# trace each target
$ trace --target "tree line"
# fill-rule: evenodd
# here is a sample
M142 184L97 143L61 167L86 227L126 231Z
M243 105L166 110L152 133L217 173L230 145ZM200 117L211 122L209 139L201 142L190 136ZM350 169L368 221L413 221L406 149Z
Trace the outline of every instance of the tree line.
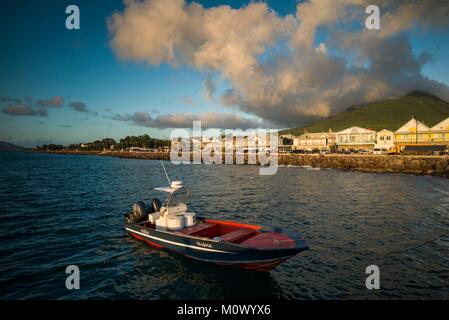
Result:
M152 138L147 134L139 136L127 136L119 140L118 142L111 138L107 138L100 140L96 140L92 142L87 143L73 144L66 146L55 144L47 144L40 146L35 147L38 150L42 150L55 151L59 150L88 151L119 150L126 150L132 147L146 148L151 149L155 149L166 146L169 147L170 145L170 141L161 139Z

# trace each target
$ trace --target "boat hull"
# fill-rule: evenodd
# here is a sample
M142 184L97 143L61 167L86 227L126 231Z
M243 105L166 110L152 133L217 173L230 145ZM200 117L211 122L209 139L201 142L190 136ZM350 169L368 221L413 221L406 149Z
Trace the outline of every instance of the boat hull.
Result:
M163 248L183 255L193 259L224 265L264 271L270 270L286 260L300 252L308 249L306 242L300 234L293 233L284 229L268 227L259 230L270 232L274 230L280 234L289 234L289 239L293 240L294 245L287 248L255 248L232 243L219 241L207 238L191 236L163 230L148 228L136 224L126 225L126 231L135 238L139 240L144 241L150 245L159 248Z

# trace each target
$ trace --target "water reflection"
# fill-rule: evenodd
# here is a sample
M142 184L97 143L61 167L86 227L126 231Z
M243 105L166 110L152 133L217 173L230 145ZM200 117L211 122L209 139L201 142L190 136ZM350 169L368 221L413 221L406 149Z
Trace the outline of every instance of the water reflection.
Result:
M268 273L255 272L194 261L172 253L154 249L124 234L123 216L135 201L161 195L152 189L167 183L158 161L20 153L0 154L0 211L2 222L0 226L0 296L4 299L34 298L69 299L159 299L316 298L371 299L384 298L447 298L449 259L448 238L443 237L433 242L424 243L440 235L449 234L449 186L448 179L396 174L378 174L329 170L312 171L301 168L280 168L275 176L259 176L257 166L166 165L171 177L186 181L192 193L190 204L192 211L214 218L240 220L248 223L279 226L299 231L305 235L312 250L300 254ZM365 288L365 267L372 263L381 268L381 287L385 290L369 291ZM81 290L69 291L65 288L65 267L69 264L79 265L81 272ZM424 245L403 251L420 243Z

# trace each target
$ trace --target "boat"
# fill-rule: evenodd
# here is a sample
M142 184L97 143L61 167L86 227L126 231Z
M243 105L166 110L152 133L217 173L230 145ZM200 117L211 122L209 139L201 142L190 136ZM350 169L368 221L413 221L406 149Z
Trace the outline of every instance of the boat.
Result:
M269 271L288 259L309 248L302 234L278 227L253 225L227 220L210 219L191 212L187 209L187 201L190 194L189 189L180 181L170 181L168 174L169 187L159 187L154 189L166 194L166 199L162 202L156 197L148 203L141 201L134 204L132 212L125 214L125 229L128 234L137 239L145 242L153 247L165 249L185 256L189 258L222 265L232 266L262 271Z

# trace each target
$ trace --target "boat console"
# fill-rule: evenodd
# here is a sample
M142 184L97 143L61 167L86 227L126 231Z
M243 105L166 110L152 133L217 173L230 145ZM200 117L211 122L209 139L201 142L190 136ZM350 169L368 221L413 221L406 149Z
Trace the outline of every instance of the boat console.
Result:
M168 195L167 196L162 205L158 199L153 199L149 206L141 201L133 205L133 212L127 217L130 223L136 223L141 222L153 224L158 229L166 229L172 231L178 231L195 226L196 224L196 214L191 212L187 212L187 201L189 194L188 190L182 183L182 181L172 181L169 187L154 188L156 190L164 192Z

